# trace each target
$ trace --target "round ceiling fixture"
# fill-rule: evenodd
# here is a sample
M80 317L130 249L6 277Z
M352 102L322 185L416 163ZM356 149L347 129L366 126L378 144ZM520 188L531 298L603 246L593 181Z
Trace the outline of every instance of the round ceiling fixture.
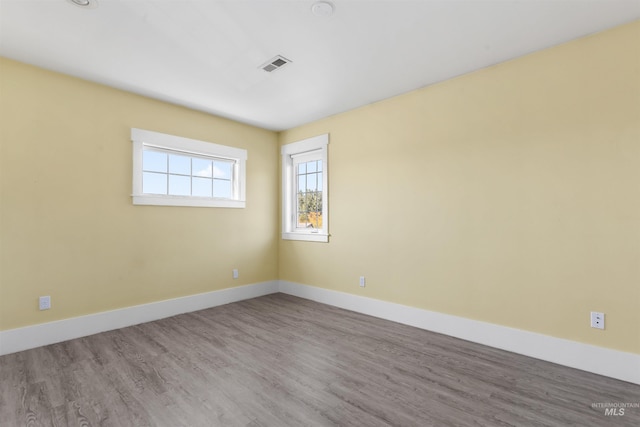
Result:
M311 8L312 12L315 16L326 18L332 15L334 11L334 7L332 3L325 1L318 1L313 4Z
M76 6L88 9L96 8L98 5L97 0L68 0L68 2Z

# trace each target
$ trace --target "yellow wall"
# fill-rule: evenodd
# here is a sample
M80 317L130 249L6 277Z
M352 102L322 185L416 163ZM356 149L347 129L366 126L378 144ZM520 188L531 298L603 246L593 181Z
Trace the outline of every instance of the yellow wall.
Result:
M0 196L0 331L12 328L251 283L277 279L277 225L278 149L276 133L259 129L0 58ZM247 207L243 209L223 209L133 206L131 201L132 157L130 130L132 126L247 149ZM48 311L37 311L37 297L50 294L53 308ZM240 268L240 279L232 280L232 268Z
M601 33L282 133L281 144L329 132L330 240L329 244L292 241L280 241L280 279L351 293L640 354L640 22ZM605 311L607 331L589 328L589 311ZM367 276L367 288L358 288L358 276Z
M270 132L0 58L0 330L7 329L219 289L280 278L640 354L640 21L627 25L385 101L281 133L280 144L330 132L330 244L278 240L278 137ZM131 202L131 126L248 149L247 209L219 209L133 206ZM607 331L590 329L587 316L591 309L606 312ZM37 311L37 296L52 295L53 310ZM231 280L231 268L240 268L240 280ZM367 288L358 288L358 276L367 276Z

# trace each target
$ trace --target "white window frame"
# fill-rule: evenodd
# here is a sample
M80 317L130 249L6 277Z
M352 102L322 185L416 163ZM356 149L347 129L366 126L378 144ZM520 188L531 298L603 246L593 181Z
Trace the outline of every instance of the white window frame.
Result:
M329 222L328 199L328 161L327 148L329 141L329 133L281 146L282 164L282 239L321 242L328 242L329 238L328 226ZM296 208L298 199L296 192L296 177L295 170L296 158L310 158L309 155L322 161L323 179L322 210L322 219L323 224L321 229L307 229L297 228Z
M246 208L246 170L247 150L146 130L131 128L131 138L133 145L133 205L181 206L202 207ZM234 161L232 182L233 186L233 197L229 199L225 198L147 194L143 193L142 181L143 171L143 151L145 147L149 147L187 155L208 157Z

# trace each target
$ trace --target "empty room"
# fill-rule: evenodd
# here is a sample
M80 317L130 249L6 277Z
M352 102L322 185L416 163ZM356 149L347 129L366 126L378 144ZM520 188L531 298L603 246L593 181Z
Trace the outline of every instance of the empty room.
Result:
M0 0L0 427L21 426L640 426L640 0Z

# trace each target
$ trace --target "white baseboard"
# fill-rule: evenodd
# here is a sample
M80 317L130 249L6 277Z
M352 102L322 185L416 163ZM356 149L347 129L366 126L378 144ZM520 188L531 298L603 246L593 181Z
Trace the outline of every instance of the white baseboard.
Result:
M605 348L498 325L397 304L341 292L284 281L269 281L135 306L9 330L0 331L0 355L12 353L129 326L265 295L280 292L392 321L428 330L574 368L634 383L640 385L640 355Z
M280 281L279 288L280 292L361 313L482 344L566 366L634 383L640 385L640 355L605 348L503 326L445 314L336 291L284 281Z
M8 330L0 331L0 355L8 354L107 331L156 320L180 314L208 308L278 292L278 280L236 287L124 308L35 325Z

